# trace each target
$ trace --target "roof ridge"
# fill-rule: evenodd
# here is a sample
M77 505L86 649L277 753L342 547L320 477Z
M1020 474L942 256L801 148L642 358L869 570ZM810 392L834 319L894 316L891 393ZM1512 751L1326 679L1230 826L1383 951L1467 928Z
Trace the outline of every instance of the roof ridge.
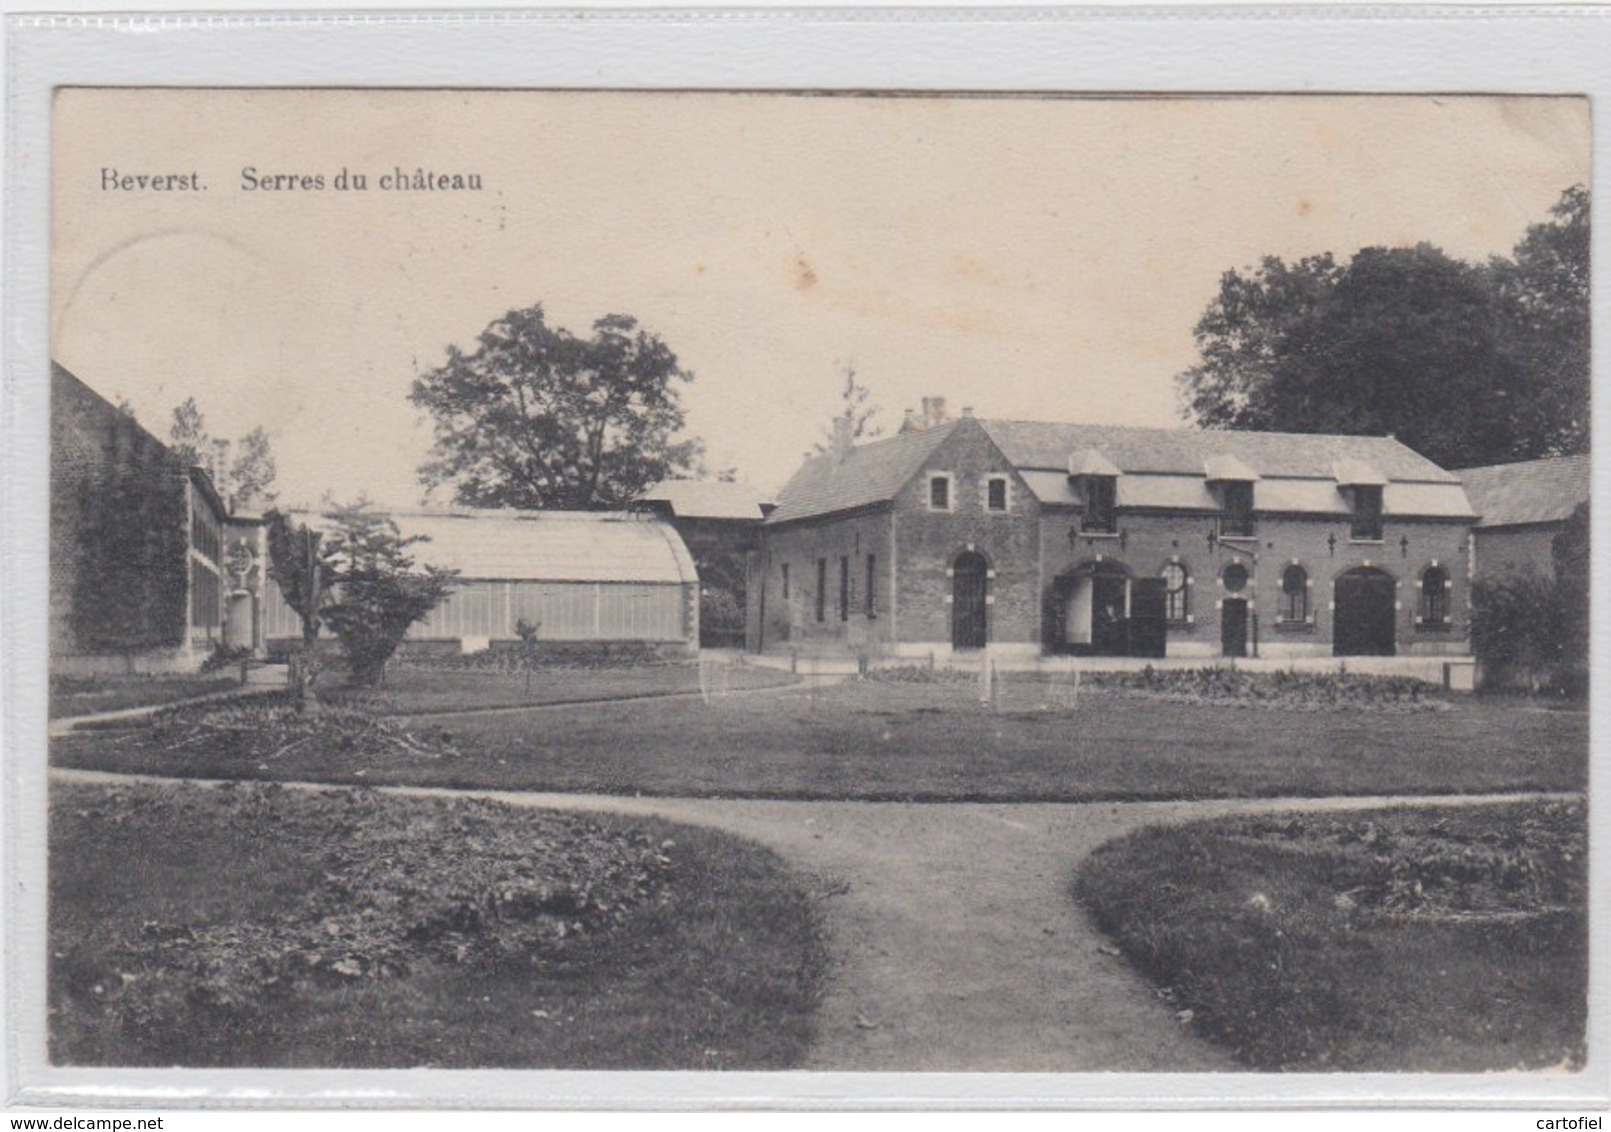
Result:
M1504 470L1513 471L1524 466L1533 465L1560 464L1577 461L1589 461L1592 455L1589 451L1554 456L1536 457L1492 464L1475 465L1459 469L1451 469L1456 475L1463 476L1468 473Z
M1186 423L1178 427L1108 423L1089 421L1067 421L1029 420L1018 418L987 417L979 419L982 424L1009 424L1052 427L1069 427L1180 435L1213 436L1258 436L1297 439L1333 438L1355 440L1384 440L1403 445L1402 441L1392 434L1342 433L1310 432L1257 429L1211 428Z

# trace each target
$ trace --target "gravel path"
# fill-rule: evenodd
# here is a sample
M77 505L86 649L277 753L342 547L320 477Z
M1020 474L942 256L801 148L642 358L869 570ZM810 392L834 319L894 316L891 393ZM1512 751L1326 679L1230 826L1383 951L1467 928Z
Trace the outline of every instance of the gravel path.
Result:
M818 1040L806 1069L845 1071L1199 1071L1236 1068L1227 1057L1191 1032L1091 926L1070 897L1077 862L1099 844L1141 826L1253 811L1367 808L1395 804L1476 804L1524 797L1368 798L1109 804L925 804L790 802L655 798L464 791L524 805L640 814L720 828L766 844L837 892L825 900L835 966L819 1020ZM57 768L55 781L121 781L123 776ZM454 791L406 789L415 794L450 794Z

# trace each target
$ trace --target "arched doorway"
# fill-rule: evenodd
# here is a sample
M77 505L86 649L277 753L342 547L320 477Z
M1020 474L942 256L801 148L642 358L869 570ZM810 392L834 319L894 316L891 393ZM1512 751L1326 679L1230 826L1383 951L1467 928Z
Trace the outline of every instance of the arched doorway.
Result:
M952 647L959 650L983 649L988 640L988 564L983 555L973 551L965 551L956 558L953 565L952 614Z
M1359 567L1347 571L1337 577L1334 584L1333 650L1336 656L1395 656L1396 582L1392 575L1376 567Z
M1123 563L1104 559L1084 562L1056 578L1048 595L1044 639L1049 652L1085 655L1162 657L1166 648L1166 585L1161 577L1133 578Z

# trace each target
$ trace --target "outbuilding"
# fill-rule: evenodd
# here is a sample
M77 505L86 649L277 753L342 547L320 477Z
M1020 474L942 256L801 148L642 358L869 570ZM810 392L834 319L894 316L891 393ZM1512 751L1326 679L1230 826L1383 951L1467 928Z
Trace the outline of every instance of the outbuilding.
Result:
M1469 654L1470 538L1475 516L1457 477L1391 438L1142 428L964 418L947 420L932 398L897 436L827 453L808 461L786 486L763 526L763 548L749 582L751 649L826 645L890 655L940 655L988 648L998 653L1165 657L1465 656Z
M1475 531L1475 568L1478 577L1490 577L1510 571L1536 570L1547 575L1554 573L1554 541L1567 527L1577 509L1590 503L1591 465L1589 454L1583 454L1464 469L1458 473L1470 500L1479 517Z
M520 623L537 627L539 641L651 642L697 651L699 624L697 572L685 544L671 525L649 514L456 509L390 512L402 535L427 538L411 551L420 562L458 571L459 583L450 597L407 633L407 642L447 644L467 653L518 640ZM300 623L272 584L266 606L267 635L272 643L300 639ZM317 527L322 520L316 513L292 513L291 518Z

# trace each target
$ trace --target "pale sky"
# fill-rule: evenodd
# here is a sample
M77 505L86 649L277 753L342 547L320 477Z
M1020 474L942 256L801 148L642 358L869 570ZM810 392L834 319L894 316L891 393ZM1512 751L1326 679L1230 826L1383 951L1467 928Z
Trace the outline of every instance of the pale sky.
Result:
M55 103L54 355L104 396L129 399L142 423L165 438L173 406L194 395L213 435L234 437L262 424L274 440L282 500L314 503L327 492L415 505L431 432L406 399L411 381L507 310L542 302L551 322L584 336L604 313L628 313L662 337L696 378L684 393L689 432L706 440L712 467L733 466L764 491L779 488L836 411L843 363L853 362L890 430L927 394L990 417L1177 426L1174 376L1197 358L1190 332L1225 270L1281 257L1428 241L1469 260L1506 253L1571 184L1589 181L1589 113L1586 99L1505 97L984 98L514 92L69 90ZM397 169L480 175L481 192L388 192L378 178ZM325 177L325 191L245 191L244 169ZM202 192L104 188L108 169L120 176L196 174ZM341 170L368 175L367 192L334 189Z

